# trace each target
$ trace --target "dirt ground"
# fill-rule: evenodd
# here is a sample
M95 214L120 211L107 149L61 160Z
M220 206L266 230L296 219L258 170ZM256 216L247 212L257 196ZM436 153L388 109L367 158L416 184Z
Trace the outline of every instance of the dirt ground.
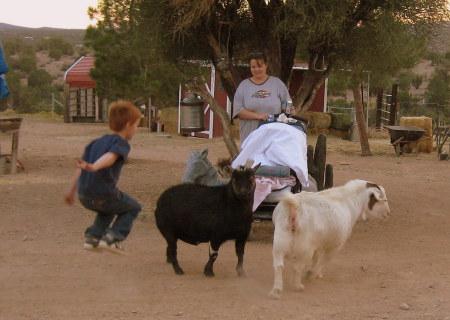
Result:
M359 143L328 137L328 162L334 165L334 186L341 185L353 178L369 180L385 186L391 209L391 218L388 222L372 221L356 224L351 237L341 253L324 268L324 278L305 283L305 292L294 292L290 284L291 270L286 266L285 289L281 300L270 300L269 295L273 282L271 244L273 228L270 221L254 222L252 241L247 242L244 266L248 277L238 278L235 271L236 258L232 241L221 248L215 267L216 278L206 278L202 271L208 255L208 244L193 246L180 242L178 259L186 274L179 277L165 261L165 242L156 228L153 214L157 197L168 187L179 182L189 150L209 149L209 159L214 163L218 157L228 156L222 139L209 140L149 133L142 127L131 143L130 162L123 169L120 188L140 201L143 210L124 246L128 254L122 256L104 252L90 252L82 249L84 229L93 221L93 214L84 209L78 202L73 206L64 205L62 198L74 169L74 158L80 156L86 143L109 131L105 124L65 124L60 120L27 118L23 121L20 133L19 158L25 167L15 175L0 175L0 320L27 319L269 319L411 319L450 320L450 162L438 160L436 154L403 155L397 158L387 138L370 139L373 157L361 157ZM2 152L8 152L8 136L0 136ZM307 138L314 146L317 135Z

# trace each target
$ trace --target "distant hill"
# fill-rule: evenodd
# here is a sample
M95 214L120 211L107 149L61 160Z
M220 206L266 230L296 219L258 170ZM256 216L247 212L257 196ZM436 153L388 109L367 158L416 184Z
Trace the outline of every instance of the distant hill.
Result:
M73 45L78 45L83 43L83 38L85 33L85 29L66 29L45 27L39 28L31 28L13 25L0 22L0 38L2 41L15 39L20 38L32 42L41 39L51 37L60 37L64 39Z

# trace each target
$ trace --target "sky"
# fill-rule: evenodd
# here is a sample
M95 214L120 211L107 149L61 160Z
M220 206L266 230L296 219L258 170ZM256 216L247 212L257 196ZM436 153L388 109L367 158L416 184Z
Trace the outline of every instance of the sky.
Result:
M96 7L98 0L0 0L0 23L5 23L19 26L35 28L43 27L47 27L71 29L84 29L90 24L95 24L87 17L87 10L90 5Z

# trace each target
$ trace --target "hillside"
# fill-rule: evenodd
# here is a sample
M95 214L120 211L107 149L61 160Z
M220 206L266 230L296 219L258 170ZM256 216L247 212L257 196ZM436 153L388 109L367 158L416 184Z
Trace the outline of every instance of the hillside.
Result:
M83 38L85 33L85 29L64 29L44 27L42 28L30 28L18 26L2 23L0 21L0 38L2 41L15 39L19 38L32 43L39 40L44 38L55 37L60 37L64 39L73 45L81 45L83 42Z
M0 21L0 39L3 41L19 38L31 44L44 38L55 37L60 37L70 43L75 47L82 45L85 29L64 29L44 27L42 28L30 28L2 23ZM80 57L77 53L70 57L66 56L57 61L49 58L47 52L40 52L37 54L38 66L43 68L55 78L54 83L62 84L65 70ZM443 24L439 30L437 38L430 45L430 50L436 52L443 53L450 52L450 21ZM424 60L410 70L415 74L424 75L424 82L418 90L411 86L412 95L422 95L434 70L434 67L429 60Z

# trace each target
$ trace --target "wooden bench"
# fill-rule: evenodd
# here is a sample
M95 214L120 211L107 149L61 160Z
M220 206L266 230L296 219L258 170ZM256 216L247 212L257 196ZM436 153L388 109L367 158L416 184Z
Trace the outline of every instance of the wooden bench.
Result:
M19 131L22 120L22 118L7 118L5 119L0 119L0 133L5 134L12 134L12 141L11 154L3 154L0 147L0 158L7 158L5 157L11 156L11 166L10 173L14 175L17 171L18 155ZM3 159L2 159L0 161L6 162ZM0 172L1 175L5 172Z

